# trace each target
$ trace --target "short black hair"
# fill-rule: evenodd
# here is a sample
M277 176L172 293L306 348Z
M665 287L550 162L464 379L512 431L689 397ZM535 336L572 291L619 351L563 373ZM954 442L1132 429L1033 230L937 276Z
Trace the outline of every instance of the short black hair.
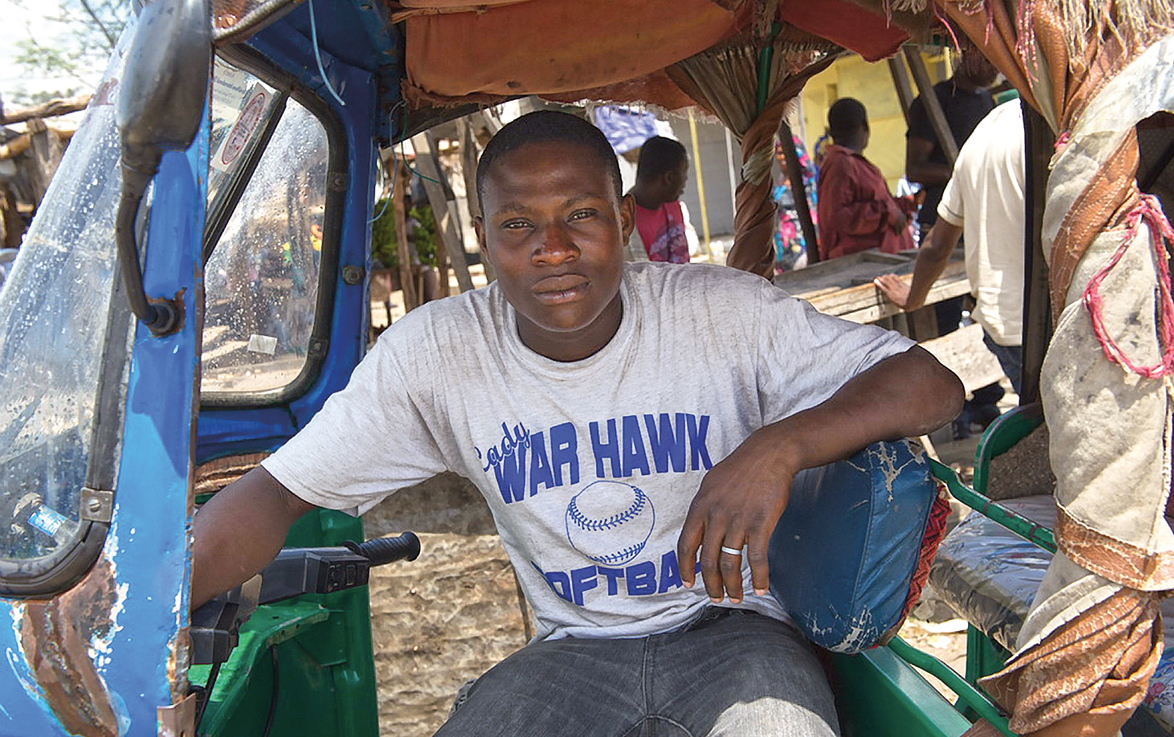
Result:
M549 110L533 112L520 117L507 124L490 140L480 158L476 174L476 186L478 197L483 200L485 179L499 159L524 146L535 143L562 142L577 144L587 150L605 169L613 183L617 198L622 198L622 181L616 156L605 135L596 127L582 118L563 112Z
M655 136L645 141L640 150L637 167L637 179L648 181L656 178L668 171L672 171L688 160L686 150L682 144L675 140L660 136Z
M849 136L856 132L859 128L866 127L868 122L866 109L862 103L854 98L845 97L838 100L831 106L828 112L828 127L832 138L838 140Z

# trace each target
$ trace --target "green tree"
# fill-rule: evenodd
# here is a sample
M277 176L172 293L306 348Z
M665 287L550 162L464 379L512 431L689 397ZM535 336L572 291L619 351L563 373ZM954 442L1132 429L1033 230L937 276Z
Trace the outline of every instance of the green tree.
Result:
M7 91L6 97L16 104L32 104L56 97L64 97L90 92L96 82L95 73L102 70L133 10L128 0L59 0L54 4L38 0L12 0L13 4L29 13L45 20L44 31L35 34L30 30L28 38L17 41L14 61L29 75L54 79L59 88L51 90L36 90L18 89Z

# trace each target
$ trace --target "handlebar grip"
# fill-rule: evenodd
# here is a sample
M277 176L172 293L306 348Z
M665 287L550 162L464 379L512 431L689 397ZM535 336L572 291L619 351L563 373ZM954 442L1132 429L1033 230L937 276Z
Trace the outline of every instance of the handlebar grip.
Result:
M384 564L399 560L413 561L418 557L421 551L421 543L415 532L407 531L396 537L372 539L359 544L348 543L347 547L353 552L368 558L372 566Z

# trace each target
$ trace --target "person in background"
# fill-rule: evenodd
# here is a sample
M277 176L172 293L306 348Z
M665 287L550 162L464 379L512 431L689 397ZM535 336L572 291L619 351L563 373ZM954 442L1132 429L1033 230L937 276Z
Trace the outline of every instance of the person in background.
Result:
M1021 391L1022 355L1022 308L1024 277L1023 247L1025 226L1024 195L1025 146L1020 102L1015 99L996 108L980 122L961 150L937 209L939 217L918 254L911 285L892 273L876 278L875 282L885 296L906 311L921 307L931 287L944 270L960 238L964 244L967 273L976 305L970 316L983 327L984 343L994 354L1016 393ZM972 416L981 425L994 417Z
M829 146L819 171L817 192L818 206L818 244L821 261L875 248L891 254L914 247L908 227L908 213L903 202L892 197L881 171L863 156L870 134L866 108L855 98L842 98L832 105L828 113L828 125L833 144Z
M989 89L997 79L997 70L972 46L967 44L962 47L958 65L952 77L935 85L933 90L957 146L961 148L977 125L995 106ZM924 99L919 95L910 106L906 145L906 179L922 186L926 196L917 216L922 242L938 217L938 205L951 174L951 166L935 131ZM944 335L958 328L962 316L962 299L958 298L938 303L935 307L939 334Z
M657 136L646 140L640 150L635 184L629 193L635 200L635 226L629 239L627 259L633 261L646 260L687 264L690 260L689 226L687 217L679 200L684 191L688 174L688 159L684 146L677 141L665 137Z
M776 272L790 271L807 265L806 242L797 210L782 146L783 142L776 137L775 144L776 172L772 196L778 208L778 226L774 234L776 257ZM802 174L804 192L813 221L818 226L816 187L818 172L798 136L792 136L792 144L795 148Z

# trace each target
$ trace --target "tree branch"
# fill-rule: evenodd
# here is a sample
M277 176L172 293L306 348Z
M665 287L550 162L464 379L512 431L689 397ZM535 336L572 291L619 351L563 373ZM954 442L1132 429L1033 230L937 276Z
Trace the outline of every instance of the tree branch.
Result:
M91 6L89 0L76 0L79 4L90 17L106 39L110 49L114 49L116 42L116 38L110 31L102 20Z
M3 111L0 115L0 125L7 125L23 122L31 119L53 117L75 112L84 109L90 100L90 94L71 98L51 100L43 104Z

